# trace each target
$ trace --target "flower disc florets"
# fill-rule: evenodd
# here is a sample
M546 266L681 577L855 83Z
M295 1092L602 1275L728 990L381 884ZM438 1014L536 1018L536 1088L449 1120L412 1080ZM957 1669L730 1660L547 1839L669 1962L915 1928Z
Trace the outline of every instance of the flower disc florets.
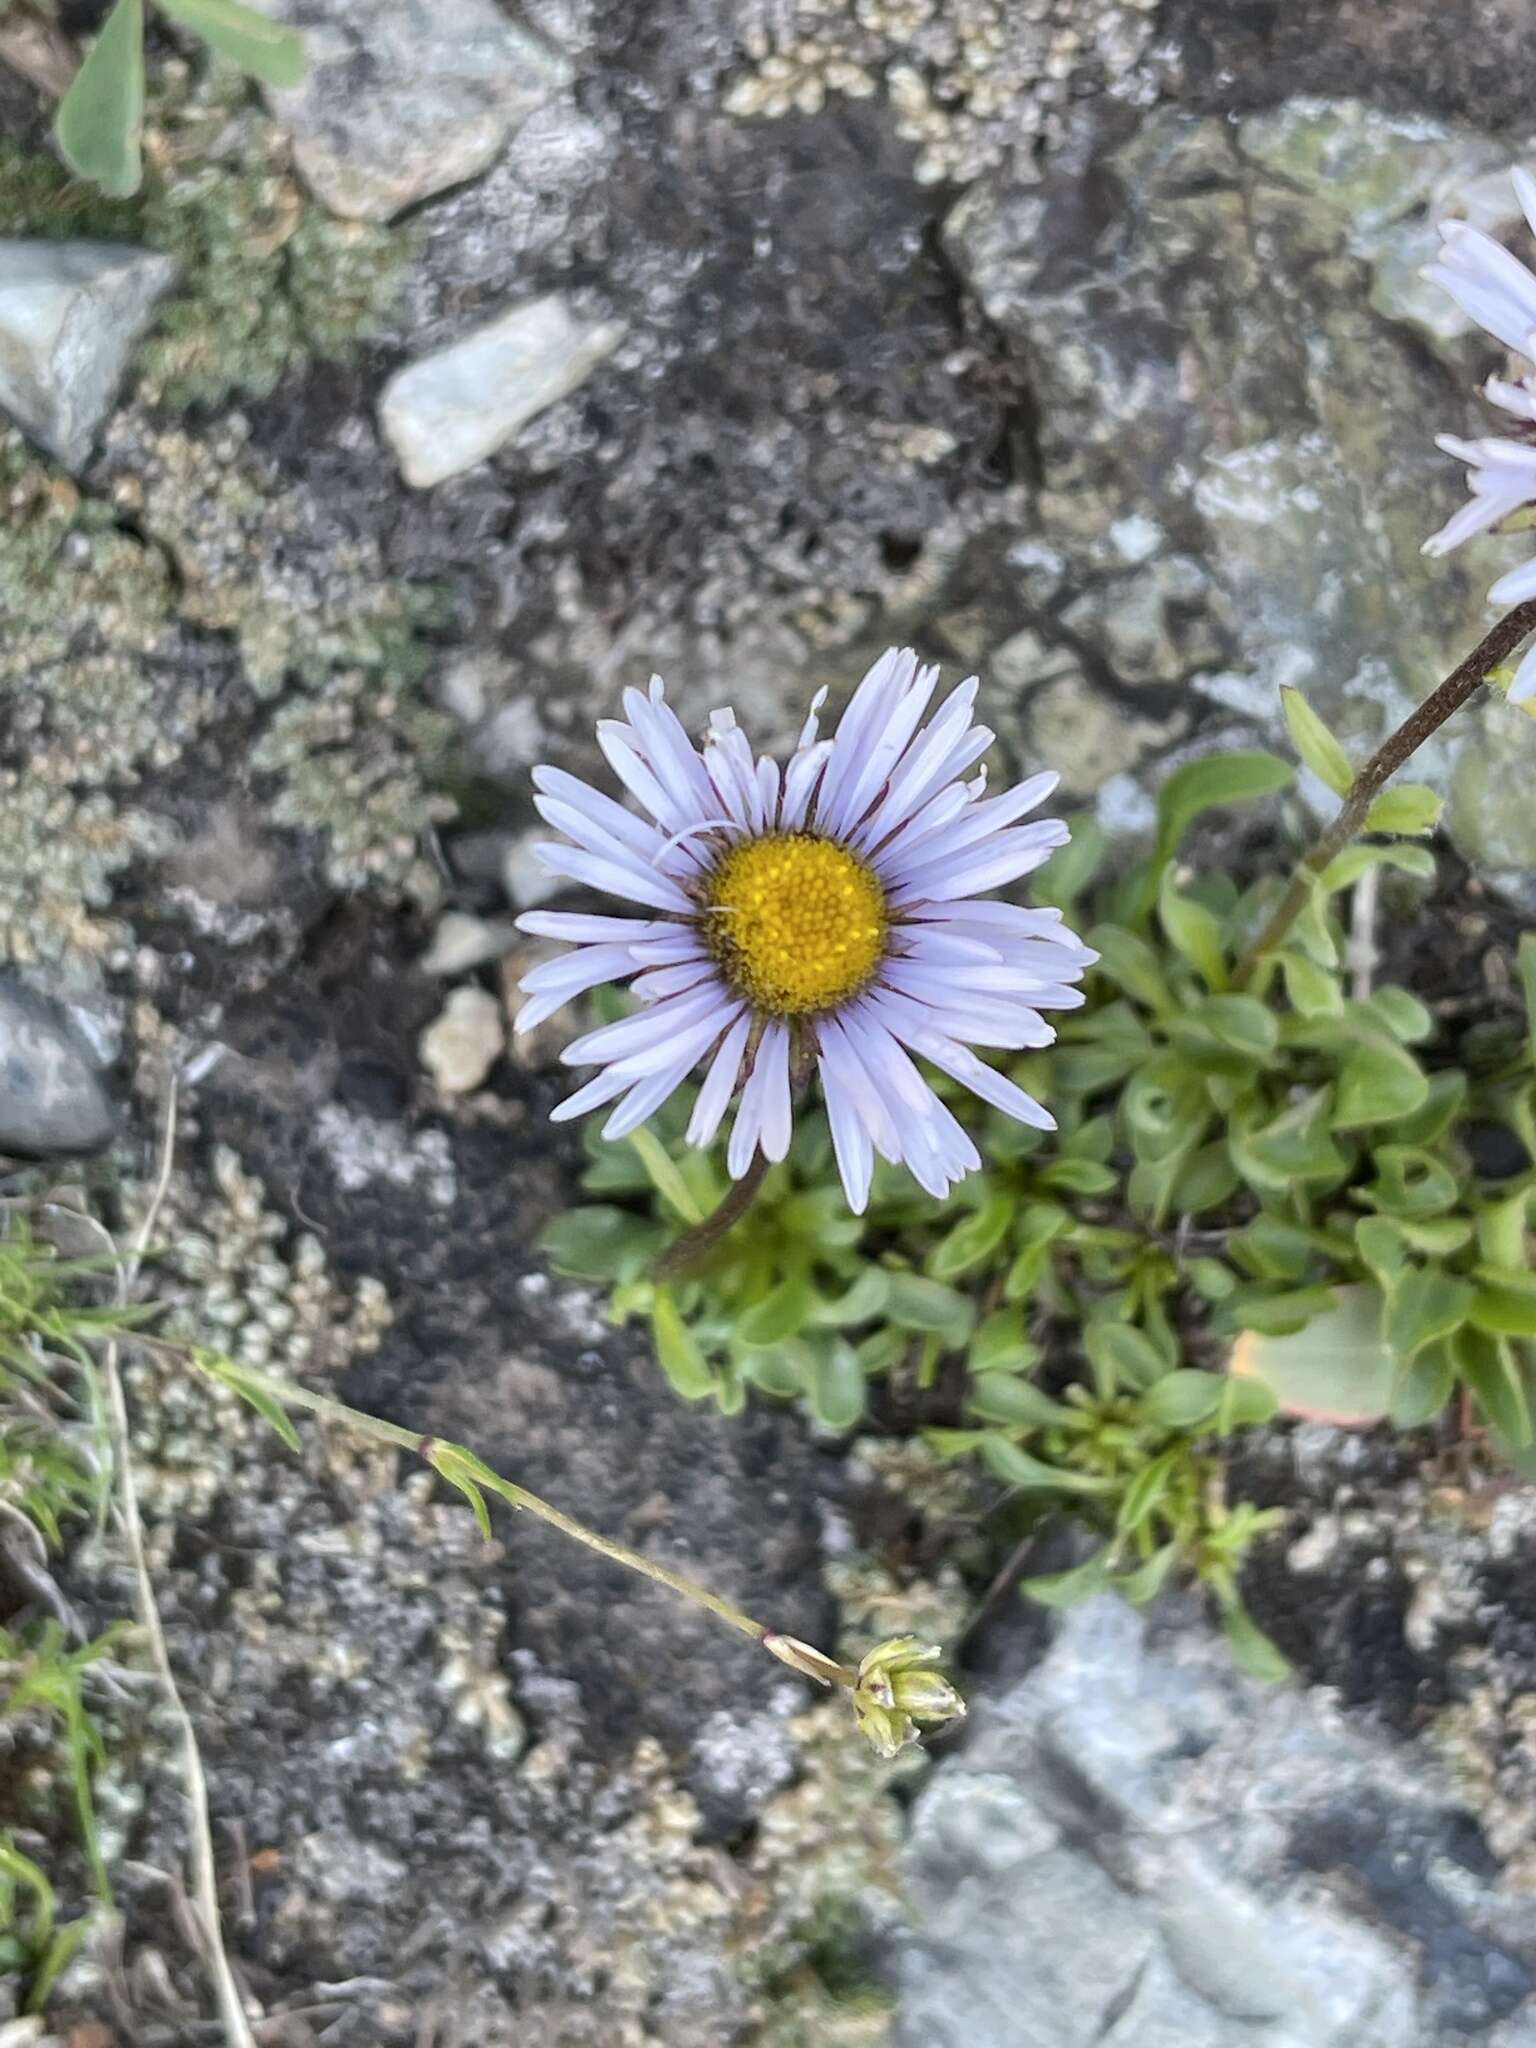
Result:
M1081 1003L1076 983L1094 958L1056 913L983 898L1034 869L1069 836L1058 821L1019 823L1055 786L1049 773L987 799L984 774L970 775L994 736L971 720L977 683L963 682L925 723L939 673L893 650L860 683L833 739L817 739L819 697L786 765L755 756L729 710L714 713L702 751L688 738L655 678L648 694L625 692L626 719L599 725L598 743L643 816L553 767L535 771L538 810L567 839L538 849L552 872L642 907L640 916L535 911L519 920L523 930L572 941L575 951L528 974L517 1028L527 1030L578 992L626 979L643 1008L568 1045L563 1059L598 1071L553 1113L559 1119L614 1103L603 1133L616 1139L639 1127L703 1061L709 1061L688 1128L691 1143L708 1145L736 1100L726 1166L738 1178L756 1155L782 1160L791 1141L793 1078L816 1071L822 1084L839 1169L852 1207L865 1207L876 1155L902 1164L936 1197L981 1163L973 1141L913 1063L918 1055L1006 1114L1048 1130L1050 1114L970 1047L1038 1048L1055 1037L1040 1012Z
M801 832L772 834L732 845L704 882L705 937L729 985L767 1015L796 1018L833 1009L869 986L882 956L889 923L883 886L875 872L852 852L830 840Z

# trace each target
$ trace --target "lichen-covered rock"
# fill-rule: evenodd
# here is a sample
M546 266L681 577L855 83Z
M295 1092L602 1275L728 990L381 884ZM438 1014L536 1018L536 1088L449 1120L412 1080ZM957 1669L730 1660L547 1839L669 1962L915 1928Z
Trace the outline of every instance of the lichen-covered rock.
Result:
M1422 208L1450 205L1508 151L1470 131L1341 103L1306 101L1232 125L1166 108L1131 133L1104 121L1040 183L996 181L973 188L949 218L947 242L984 309L1027 358L1039 428L1041 538L1079 591L1065 615L1081 647L1121 681L1146 690L1151 679L1192 688L1280 730L1278 685L1295 684L1362 754L1448 671L1485 628L1485 587L1508 561L1499 542L1429 565L1419 546L1463 496L1461 473L1434 448L1435 431L1484 431L1468 401L1475 372L1495 359L1442 325L1440 359L1424 348L1418 298L1404 295L1399 229L1418 235ZM1421 764L1450 793L1449 828L1467 853L1495 875L1536 865L1536 825L1502 708L1489 702L1462 716ZM1155 537L1152 554L1127 571L1122 542L1130 524ZM1372 289L1403 322L1385 321L1371 307Z
M473 467L511 440L532 418L578 388L623 339L623 323L579 318L563 295L552 294L520 306L397 372L385 387L379 403L380 424L398 458L407 484L424 489Z
M489 166L521 121L570 81L570 67L562 56L517 25L490 0L408 0L383 8L374 0L256 0L262 11L303 29L307 63L304 79L293 89L268 91L269 104L294 137L294 160L322 202L344 218L386 222L414 203L469 179Z
M175 281L176 265L167 256L140 248L104 242L0 239L0 405L31 437L70 470L79 470L88 459L95 435L114 402L134 348L160 299Z
M92 1153L109 1144L118 1120L93 1060L61 1007L9 977L0 977L0 1154L41 1159Z
M1235 1674L1226 1647L1187 1611L1149 1624L1125 1605L1104 1599L1067 1615L1048 1654L1019 1684L975 1708L967 1751L939 1769L919 1798L904 1859L918 1931L898 1945L901 1994L895 2048L1216 2048L1428 2048L1470 2034L1512 2048L1536 2043L1528 1902L1497 1887L1474 1825L1422 1755L1346 1729L1299 1689L1257 1685Z

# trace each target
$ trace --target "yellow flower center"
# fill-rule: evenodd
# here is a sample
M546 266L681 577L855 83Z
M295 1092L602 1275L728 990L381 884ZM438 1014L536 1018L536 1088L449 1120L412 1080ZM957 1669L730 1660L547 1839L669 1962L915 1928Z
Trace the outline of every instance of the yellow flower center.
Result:
M870 981L883 953L889 926L883 887L872 870L850 850L829 840L801 833L781 833L746 841L728 850L708 880L703 929L729 983L761 1011L787 1017L827 1010L855 995Z

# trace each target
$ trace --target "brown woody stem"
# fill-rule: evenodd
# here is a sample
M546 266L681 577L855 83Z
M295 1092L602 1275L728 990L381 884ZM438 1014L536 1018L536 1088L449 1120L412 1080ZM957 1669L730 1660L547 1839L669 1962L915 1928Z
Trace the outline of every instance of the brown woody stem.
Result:
M1466 658L1383 743L1358 772L1334 820L1300 861L1287 890L1263 929L1245 951L1238 964L1234 985L1240 989L1250 980L1264 958L1280 945L1309 901L1317 877L1361 831L1372 803L1399 768L1459 709L1484 685L1490 672L1504 662L1536 627L1535 600L1519 605L1501 620Z
M651 1278L658 1283L665 1283L681 1276L707 1255L751 1206L771 1163L760 1151L741 1178L735 1182L715 1210L700 1223L686 1231L656 1259L651 1269Z

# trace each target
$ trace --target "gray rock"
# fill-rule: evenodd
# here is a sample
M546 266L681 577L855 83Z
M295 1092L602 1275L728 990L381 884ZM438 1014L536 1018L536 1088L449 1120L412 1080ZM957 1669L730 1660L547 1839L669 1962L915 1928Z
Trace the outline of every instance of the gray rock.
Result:
M149 323L154 306L175 281L177 267L170 257L126 244L5 239L0 240L0 404L24 431L68 469L80 470L89 457L95 433L112 407L135 343Z
M61 1006L14 980L0 979L0 1153L29 1158L65 1157L96 1152L112 1141L117 1116L82 1038Z
M473 467L511 440L529 420L576 389L617 346L624 333L623 323L580 320L560 293L523 304L400 371L386 385L379 404L380 423L410 486L423 489Z
M1514 211L1490 175L1508 162L1511 148L1471 129L1338 101L1299 100L1233 124L1168 108L1151 113L1131 136L1108 118L1036 185L995 181L972 188L948 219L946 241L985 309L1026 357L1039 421L1041 548L1061 560L1072 599L1063 616L1081 649L1125 685L1179 684L1268 721L1281 739L1279 684L1299 686L1360 759L1467 651L1485 628L1487 585L1529 549L1520 542L1484 540L1441 562L1422 559L1420 544L1464 498L1464 471L1434 447L1434 433L1497 431L1469 394L1499 356L1450 317L1430 316L1411 276L1429 219L1454 210L1502 227ZM1492 695L1460 716L1415 767L1449 794L1448 828L1491 877L1536 866L1536 822L1516 733L1529 727Z
M383 7L375 0L254 0L263 13L303 28L308 62L304 78L297 88L266 93L274 114L292 133L295 162L321 202L342 217L386 222L414 203L472 178L489 166L522 121L571 80L568 61L514 23L490 0L400 0Z
M970 1747L935 1773L918 1802L904 1861L918 1932L897 1942L895 2048L1235 2048L1422 2048L1496 2025L1509 2048L1536 2041L1532 1972L1506 1931L1512 1899L1494 1891L1468 1819L1420 1754L1353 1733L1300 1689L1257 1686L1236 1674L1223 1644L1186 1610L1154 1636L1144 1618L1108 1599L1065 1615L1048 1656L1006 1694L974 1705Z

